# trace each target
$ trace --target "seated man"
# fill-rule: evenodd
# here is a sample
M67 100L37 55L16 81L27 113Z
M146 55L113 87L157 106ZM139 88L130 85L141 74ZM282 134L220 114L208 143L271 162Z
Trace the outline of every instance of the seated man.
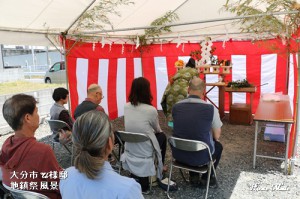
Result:
M173 136L185 139L197 140L205 142L210 148L212 155L215 160L214 166L216 168L220 160L223 148L219 140L221 129L222 123L220 119L218 111L213 105L209 104L203 100L205 89L205 83L198 77L194 77L189 84L188 90L189 96L185 99L175 104L172 110L173 121L174 123ZM176 160L183 163L193 166L200 166L205 164L209 161L209 157L207 156L207 152L203 151L197 152L189 152L173 149L173 155ZM199 174L194 172L190 172L190 180L192 184L199 184ZM200 185L205 185L207 178L207 173L204 173L201 178ZM212 185L216 183L215 179L212 172L212 176L210 183Z
M100 111L105 112L102 106L99 105L104 97L102 93L102 90L100 86L96 84L92 84L88 87L87 92L87 98L80 104L76 107L74 114L74 118L76 119L81 115L91 110L95 110L95 109Z
M39 120L38 109L36 106L37 101L31 96L23 94L17 94L6 100L3 106L3 116L12 129L15 131L13 135L7 138L2 147L0 158L0 165L2 172L3 183L11 188L16 189L27 190L42 193L52 199L61 198L58 186L60 173L62 171L50 146L46 144L38 142L34 136L36 130L39 126Z

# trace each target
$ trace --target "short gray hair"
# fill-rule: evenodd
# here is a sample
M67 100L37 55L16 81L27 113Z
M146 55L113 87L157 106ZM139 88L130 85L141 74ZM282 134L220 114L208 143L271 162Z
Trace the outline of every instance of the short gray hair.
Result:
M197 91L197 90L204 91L205 89L205 84L203 80L198 77L195 76L190 80L189 85L190 90Z
M73 127L72 137L75 154L74 153L75 159L75 168L86 175L90 179L95 179L99 173L100 173L105 161L104 159L104 155L105 150L109 137L113 136L111 124L107 115L101 111L96 110L92 110L81 115L76 121Z
M96 84L92 84L88 87L87 92L87 93L91 93L95 92L100 89L102 88L98 85Z

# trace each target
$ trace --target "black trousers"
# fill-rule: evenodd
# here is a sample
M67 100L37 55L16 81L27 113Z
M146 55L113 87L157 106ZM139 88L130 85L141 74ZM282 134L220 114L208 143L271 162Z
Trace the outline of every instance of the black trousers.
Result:
M215 169L216 169L218 165L221 158L222 153L223 149L223 147L221 143L215 140L214 139L215 143L215 151L213 155L212 153L212 158L215 160L214 165ZM199 176L199 173L194 172L190 171L189 173L191 177L194 176ZM207 179L208 175L208 173L204 173L201 178L205 180ZM213 171L211 171L211 176L213 175Z
M160 133L155 133L155 135L159 144L161 150L162 160L163 165L165 161L166 148L167 146L167 140L166 135L162 132L158 132Z

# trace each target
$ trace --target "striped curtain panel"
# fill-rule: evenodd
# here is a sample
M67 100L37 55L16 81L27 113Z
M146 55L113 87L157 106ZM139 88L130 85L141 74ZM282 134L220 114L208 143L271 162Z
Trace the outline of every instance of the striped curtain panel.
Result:
M141 51L135 49L135 45L126 44L122 45L118 44L106 45L102 48L101 43L97 43L93 49L93 43L81 43L73 46L74 41L68 40L67 48L71 48L67 56L68 73L71 102L71 111L73 112L78 104L82 102L86 97L86 91L89 84L96 83L102 87L105 98L102 100L101 104L111 119L123 116L124 110L124 105L127 101L128 96L132 80L137 77L143 76L150 81L153 98L152 104L158 109L162 109L160 103L164 90L168 83L168 78L175 74L176 70L174 66L175 61L181 59L187 62L189 58L189 55L192 50L200 50L200 44L190 43L181 44L177 49L176 44L156 44L147 46ZM224 49L222 46L224 42L214 42L213 44L216 48L214 55L220 60L226 59L232 61L232 68L231 73L225 76L225 82L246 79L258 88L254 96L253 112L255 112L260 96L264 93L270 93L281 92L290 96L292 108L294 100L296 85L296 77L297 58L294 52L287 58L286 47L281 44L281 41L271 40L267 42L262 42L257 44L253 44L249 41L235 41L227 42ZM233 93L233 102L245 103L250 101L250 97L243 93ZM216 104L218 104L218 89L216 86L207 96ZM206 82L212 83L218 81L218 75L213 74L209 75L205 75ZM225 110L229 111L228 102L228 94L225 94ZM290 63L290 68L286 67L288 58ZM200 74L200 78L204 78L204 74Z

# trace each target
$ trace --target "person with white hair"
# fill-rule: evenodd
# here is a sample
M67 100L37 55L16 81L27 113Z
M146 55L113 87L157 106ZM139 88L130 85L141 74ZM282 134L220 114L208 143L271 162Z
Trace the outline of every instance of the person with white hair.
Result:
M74 112L74 118L76 119L81 115L84 113L94 109L100 111L105 112L102 106L100 105L99 105L104 97L103 94L101 87L97 84L90 84L87 90L87 98L77 106Z

